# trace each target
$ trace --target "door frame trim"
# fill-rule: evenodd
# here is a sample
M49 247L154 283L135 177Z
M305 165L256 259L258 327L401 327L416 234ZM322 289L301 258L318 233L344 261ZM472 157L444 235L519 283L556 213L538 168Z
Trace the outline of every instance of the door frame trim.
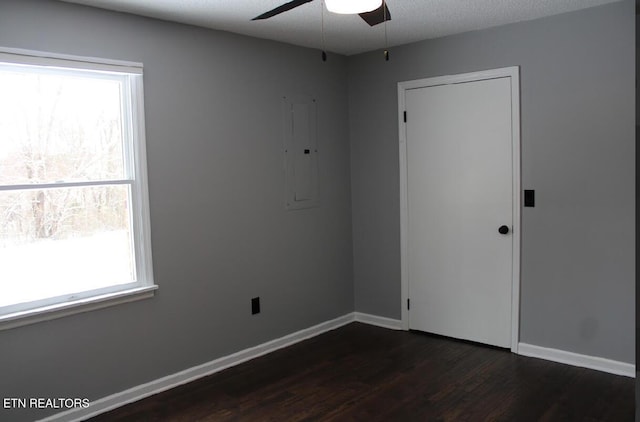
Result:
M399 82L398 87L399 156L400 166L400 223L401 245L401 313L402 329L409 330L409 323L407 302L409 298L408 261L408 195L406 125L404 121L405 104L405 95L408 90L435 86L509 77L511 82L512 124L512 174L513 221L512 234L513 238L512 249L511 351L517 354L519 341L520 297L521 218L521 169L520 96L519 66L508 67L454 75L441 76L409 81Z

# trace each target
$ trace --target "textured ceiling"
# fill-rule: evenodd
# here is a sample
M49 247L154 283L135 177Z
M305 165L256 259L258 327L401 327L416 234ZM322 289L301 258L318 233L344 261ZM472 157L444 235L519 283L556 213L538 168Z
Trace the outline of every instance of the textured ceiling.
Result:
M61 0L75 3L216 29L313 48L322 49L321 23L322 19L322 0L315 0L290 11L266 20L250 21L255 17L290 0ZM394 46L411 42L548 16L613 2L620 0L386 0L393 20L387 22L388 46ZM324 10L325 50L347 55L383 48L385 44L385 25L370 27L356 15L336 15Z

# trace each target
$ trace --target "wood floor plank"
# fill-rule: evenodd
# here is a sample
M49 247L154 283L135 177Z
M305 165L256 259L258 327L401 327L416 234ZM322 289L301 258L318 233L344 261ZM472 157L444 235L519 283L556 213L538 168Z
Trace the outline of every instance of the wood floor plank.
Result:
M508 351L421 333L389 330L358 323L354 323L204 378L95 417L92 422L135 421L278 421L340 421L456 421L604 421L621 422L634 420L634 379L512 354Z

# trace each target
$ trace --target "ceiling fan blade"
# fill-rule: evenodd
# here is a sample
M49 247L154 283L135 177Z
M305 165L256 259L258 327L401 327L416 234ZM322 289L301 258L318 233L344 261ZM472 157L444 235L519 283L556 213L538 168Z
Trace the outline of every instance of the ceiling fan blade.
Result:
M295 8L304 4L305 4L310 2L314 0L293 0L260 15L251 20L261 20L270 18L277 15Z
M371 26L374 26L378 24L383 23L386 19L387 21L391 20L391 16L388 8L385 1L379 8L372 11L358 14L360 17Z

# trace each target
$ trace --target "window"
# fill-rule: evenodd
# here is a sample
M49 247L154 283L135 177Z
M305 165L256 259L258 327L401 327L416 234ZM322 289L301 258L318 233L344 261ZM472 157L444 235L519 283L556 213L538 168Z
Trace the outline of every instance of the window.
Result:
M0 54L0 215L0 322L12 321L13 326L28 323L14 321L39 315L37 319L48 319L63 311L67 313L91 307L101 307L114 301L132 300L134 296L150 296L155 287L152 278L142 92L142 65L66 57L4 49Z

